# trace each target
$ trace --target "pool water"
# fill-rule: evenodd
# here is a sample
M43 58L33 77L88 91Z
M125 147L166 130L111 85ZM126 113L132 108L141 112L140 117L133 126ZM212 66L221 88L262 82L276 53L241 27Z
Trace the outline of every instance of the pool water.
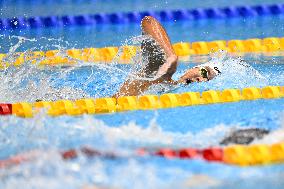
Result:
M26 155L32 154L33 159L7 168L0 168L0 188L136 188L255 188L283 188L284 168L283 164L246 167L241 167L205 161L201 159L187 160L148 156L137 156L136 149L146 147L152 149L161 147L176 148L188 147L201 148L224 146L219 143L233 131L242 128L257 128L270 130L270 134L261 139L253 141L254 144L271 144L284 140L284 98L269 100L245 101L233 103L192 106L157 110L137 111L93 115L49 117L44 110L32 118L27 119L14 116L0 116L0 159L6 159L17 154ZM128 64L119 64L115 61L110 64L97 64L78 61L77 66L49 67L41 68L28 62L20 67L13 67L0 71L1 84L0 88L1 94L0 101L11 103L25 101L70 99L108 97L113 95L129 74L138 65ZM30 50L42 50L95 47L129 45L140 45L136 37L141 33L139 25L132 24L128 25L116 25L35 29L27 30L1 31L0 36L1 53L12 53ZM178 70L173 77L176 79L187 69L203 62L214 61L224 65L225 73L206 83L200 83L172 88L163 88L164 92L179 93L191 91L220 90L228 88L264 87L271 85L284 86L284 62L281 56L267 56L260 54L248 54L238 58L224 52L220 52L179 62ZM208 20L189 22L163 23L173 42L187 41L201 41L273 37L283 37L283 15L281 16L268 16L261 18L237 18L230 20ZM120 155L116 157L96 157L90 158L80 153L77 158L70 160L62 159L60 152L73 148L78 149L85 146ZM154 89L146 93L161 94L162 90ZM140 58L135 56L133 62ZM176 4L181 7L182 2ZM3 16L8 15L7 11Z
M12 35L25 37L29 39L36 39L37 43L31 43L27 42L17 49L19 51L23 51L28 49L35 48L38 50L46 50L55 49L57 48L51 45L60 44L61 47L70 48L104 47L107 46L119 46L125 44L130 37L141 35L141 29L139 24L131 24L118 25L103 24L96 26L87 26L58 27L13 30L5 30L1 32L1 41L0 43L2 52L7 52L12 45L6 41L15 43L16 39L10 39ZM209 19L194 21L163 22L163 24L172 42L174 43L183 41L184 42L204 41L223 40L272 37L283 37L284 29L284 15L279 15L277 16L252 17L225 19ZM56 39L51 42L45 38Z
M222 7L228 6L247 5L270 4L277 3L281 3L277 0L241 0L234 2L229 2L225 0L207 0L201 2L197 0L189 2L185 0L181 0L177 1L173 0L161 1L146 0L142 1L130 0L107 0L109 1L101 0L87 0L83 1L79 0L71 0L45 1L41 0L35 1L13 0L0 0L0 7L4 10L0 12L0 17L27 16L38 16L61 15L65 15L77 13L84 14L104 13L121 12L137 11L156 10L166 9L168 10L172 9L189 8L203 8L219 6Z

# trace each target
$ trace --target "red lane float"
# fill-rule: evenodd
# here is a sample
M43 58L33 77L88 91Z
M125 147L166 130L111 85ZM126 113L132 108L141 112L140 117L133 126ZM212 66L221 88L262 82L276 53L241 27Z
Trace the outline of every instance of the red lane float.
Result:
M216 148L212 149L210 148L203 150L191 148L173 149L168 148L154 149L156 150L150 149L141 148L136 150L135 150L133 155L138 156L158 156L171 159L175 158L178 159L190 159L199 158L203 159L207 161L219 161L218 157L222 154L222 149L218 149ZM89 158L98 157L112 159L118 158L129 157L130 156L124 156L120 154L112 152L106 152L94 149L90 147L83 147L79 149L71 149L60 152L60 154L63 160L71 160L77 158L79 155L83 155ZM33 151L25 153L16 155L4 160L0 160L0 169L9 167L17 165L40 157L41 153L40 151ZM209 154L211 154L209 158Z
M12 114L12 104L0 104L0 115L7 115Z
M61 152L61 155L64 160L68 160L77 158L79 154L81 154L89 158L96 157L111 158L111 159L120 157L119 156L119 155L114 153L108 152L104 152L88 147L83 147L78 150L74 149L72 149Z
M31 161L36 158L40 157L41 153L40 151L29 151L31 152L27 152L20 154L18 154L14 156L7 158L9 159L0 160L0 169L3 168L5 168L21 164L25 162L27 162Z
M202 150L202 155L205 160L210 161L221 161L219 162L223 161L223 149L219 148L210 148Z
M213 148L215 147L211 148L201 149L187 148L177 149L163 148L158 150L154 152L148 152L149 155L159 156L171 159L173 158L186 159L197 159L195 158L203 159L207 161L223 161L223 149L219 148ZM143 153L146 154L148 153Z
M128 158L132 156L150 156L148 157L157 156L162 157L170 159L201 159L208 162L218 162L226 164L242 166L265 165L267 164L284 163L284 142L270 145L263 144L243 145L235 145L229 146L222 148L216 147L212 147L204 149L185 148L177 149L164 148L156 149L148 149L142 148L138 149L132 154L125 155L119 153L113 152L109 152L97 150L90 147L83 147L79 149L72 149L60 152L63 160L69 160L77 158L79 155L83 155L89 158L96 157L115 159L116 158ZM42 155L42 151L32 151L26 153L20 154L0 161L0 168L5 168L17 165L24 162L31 161L38 158Z

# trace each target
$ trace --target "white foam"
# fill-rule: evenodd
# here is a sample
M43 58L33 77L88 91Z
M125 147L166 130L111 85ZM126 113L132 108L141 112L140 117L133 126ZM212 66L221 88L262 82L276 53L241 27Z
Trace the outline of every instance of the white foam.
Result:
M7 102L11 103L15 102L24 101L32 102L38 99L45 100L71 99L75 99L85 97L89 97L84 91L67 86L68 87L56 87L55 84L58 80L64 80L68 74L75 68L69 67L68 69L46 71L43 71L39 69L37 64L42 60L40 59L33 59L31 60L26 60L21 66L17 67L10 66L0 72L0 77L1 83L0 90L1 94L0 99L1 102ZM49 39L45 38L35 39L30 39L18 36L12 36L8 38L13 41L16 40L16 44L12 43L6 56L3 61L12 64L19 56L16 52L19 48L25 46L25 45L32 46L28 51L23 52L24 56L28 56L32 51L38 48L45 48L42 46L38 47L42 41L48 41L48 46L59 49L59 53L62 53L64 48L63 44L64 42L60 39ZM54 75L57 71L58 77L54 79ZM32 61L36 61L36 63L32 63Z
M108 151L123 150L130 150L134 147L159 147L163 146L172 147L205 147L218 145L219 141L233 128L238 128L238 126L228 125L218 125L211 128L204 129L194 134L190 132L182 133L174 131L167 131L157 124L154 117L148 126L144 127L132 122L116 127L111 126L93 116L86 115L78 118L63 117L51 118L45 117L44 111L34 118L28 119L23 119L10 116L4 117L0 117L1 128L0 141L10 140L8 143L1 143L0 149L3 149L3 145L11 148L20 147L20 152L25 152L30 148L35 150L39 156L31 161L4 170L0 168L0 177L3 182L0 182L1 188L62 188L62 186L69 188L78 188L96 186L96 187L125 188L179 188L198 187L196 180L203 181L201 187L216 187L223 184L223 180L206 175L201 175L203 169L199 170L184 168L178 165L166 166L166 162L154 163L150 157L145 161L130 157L120 160L109 160L97 158L89 159L84 156L79 156L79 158L73 161L63 161L58 152L62 150L62 145L66 148L73 143L79 144L78 148L82 146L81 144ZM247 170L243 170L239 175L248 178L260 177L263 173L258 170L252 171L246 174ZM222 175L222 178L232 175L232 170L227 168L227 174Z
M146 163L133 159L124 159L123 163L111 163L107 161L99 159L95 159L91 160L80 157L75 161L63 161L58 154L50 150L46 152L42 152L40 158L34 160L6 170L0 169L0 177L3 182L0 183L1 188L24 188L22 189L29 188L62 188L62 186L69 188L97 187L102 188L106 187L109 188L134 188L138 189L147 188L154 189L160 186L168 187L167 185L175 186L187 176L190 175L190 171L185 171L179 168L171 167L163 167L162 173L160 167L150 162ZM166 184L163 178L166 174L169 179Z
M284 113L281 113L283 114L279 114L281 115L280 120L281 124L279 128L272 131L267 135L262 138L263 139L256 140L252 143L257 144L273 144L281 142L284 142Z
M232 126L222 125L218 125L211 128L203 129L196 133L188 132L183 133L177 132L167 131L157 124L154 118L147 127L141 126L132 121L126 124L118 126L110 126L101 120L94 118L93 116L85 115L79 118L62 117L52 118L52 119L45 116L45 112L42 112L34 118L28 119L24 119L11 116L4 117L0 117L1 128L0 131L0 141L4 141L0 144L0 148L5 149L9 146L14 151L19 152L36 148L43 149L41 148L59 147L63 145L66 147L74 146L70 144L76 144L75 146L86 145L90 145L96 148L113 150L118 149L120 150L143 147L161 147L165 146L170 147L196 147L201 148L211 146L218 146L223 137L230 131ZM16 132L12 130L18 130Z
M226 51L218 51L215 53L211 54L211 60L206 64L211 64L218 67L222 73L216 77L211 81L210 82L210 86L212 86L212 88L221 88L221 89L226 87L229 88L241 88L253 86L260 87L264 86L268 84L268 80L263 76L255 69L239 57L239 58L230 57Z

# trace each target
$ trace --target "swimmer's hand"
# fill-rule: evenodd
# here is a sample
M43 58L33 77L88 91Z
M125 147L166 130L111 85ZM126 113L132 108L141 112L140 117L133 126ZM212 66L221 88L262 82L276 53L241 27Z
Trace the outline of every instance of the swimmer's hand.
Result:
M170 80L171 80L172 75L176 72L177 66L178 57L176 55L172 55L168 57L165 63L161 66L157 72L156 77L157 79Z

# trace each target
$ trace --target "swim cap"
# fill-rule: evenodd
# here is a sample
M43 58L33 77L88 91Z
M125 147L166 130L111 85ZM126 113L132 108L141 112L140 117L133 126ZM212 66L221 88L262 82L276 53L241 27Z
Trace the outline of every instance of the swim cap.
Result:
M219 74L222 73L222 68L221 70L222 67L221 66L216 64L216 63L211 62L207 62L207 63L202 64L194 67L194 68L207 67L207 66L211 68L217 76Z

